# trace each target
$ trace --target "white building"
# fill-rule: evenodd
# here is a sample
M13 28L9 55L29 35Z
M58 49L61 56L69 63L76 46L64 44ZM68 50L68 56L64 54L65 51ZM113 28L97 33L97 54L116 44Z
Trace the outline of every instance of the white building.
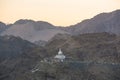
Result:
M62 62L63 62L66 57L61 50L60 48L58 52L58 53L54 58Z

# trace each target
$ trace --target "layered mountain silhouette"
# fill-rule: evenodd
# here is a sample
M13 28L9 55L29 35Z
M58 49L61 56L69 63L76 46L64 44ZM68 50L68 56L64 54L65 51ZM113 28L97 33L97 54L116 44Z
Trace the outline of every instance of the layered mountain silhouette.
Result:
M98 15L91 19L89 19L75 25L67 27L58 27L51 24L47 22L40 21L26 20L19 20L14 23L15 24L7 25L1 22L0 25L0 37L0 80L62 80L95 80L120 80L120 75L119 77L120 69L120 37L116 35L120 35L119 31L120 23L120 11L118 10L110 13L103 13ZM53 63L39 63L46 58L53 58L57 53L60 47L66 56L66 58L70 58L73 62ZM40 64L40 71L33 73L30 71L35 68L38 63ZM43 47L37 46L38 44L43 45ZM30 42L35 42L35 45L34 43ZM78 62L83 62L81 63Z
M119 77L120 69L120 36L119 38L120 32L120 10L118 10L108 13L101 13L90 19L85 20L77 24L71 26L65 27L61 27L55 26L47 22L41 21L35 21L26 19L22 20L24 19L19 20L14 23L9 25L5 24L2 22L0 22L0 76L0 80L62 80L95 80L120 80L120 75ZM63 63L39 63L46 58L53 58L57 53L60 47L66 56L66 58L69 58L73 61L69 62L70 61ZM33 73L30 71L35 68L38 63L40 64L40 71ZM42 45L43 47L39 46ZM81 62L83 63L78 63Z
M68 33L64 31L59 29L51 24L46 22L40 21L25 20L20 20L16 21L14 24L13 23L11 27L4 31L1 35L12 35L17 37L18 36L26 40L33 42L41 40L46 41L47 41L53 37L55 35L59 33Z
M120 10L118 10L108 13L103 13L99 14L94 17L90 19L85 20L77 24L71 26L65 27L58 27L51 24L47 22L41 21L36 21L24 19L24 20L22 19L17 21L13 24L11 24L10 27L8 25L6 30L5 27L7 26L3 23L0 23L0 29L1 35L9 35L18 36L24 39L32 42L39 41L47 41L49 40L54 36L59 33L66 34L72 34L72 35L88 33L97 33L104 32L113 33L119 35L120 35Z

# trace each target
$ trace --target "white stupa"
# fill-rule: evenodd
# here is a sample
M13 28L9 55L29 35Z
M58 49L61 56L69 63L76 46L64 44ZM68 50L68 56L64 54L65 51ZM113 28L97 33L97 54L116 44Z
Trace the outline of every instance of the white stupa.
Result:
M54 58L59 60L59 61L63 62L66 57L65 56L61 50L60 48L58 53Z

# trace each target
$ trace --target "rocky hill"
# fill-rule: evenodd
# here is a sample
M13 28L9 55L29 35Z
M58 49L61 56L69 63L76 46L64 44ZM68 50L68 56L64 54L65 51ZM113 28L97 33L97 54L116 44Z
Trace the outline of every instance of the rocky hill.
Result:
M47 43L45 47L48 53L49 58L50 57L54 57L57 53L58 49L61 48L63 52L66 56L66 58L70 58L70 62L68 59L66 62L66 60L62 63L53 63L39 62L38 70L39 68L40 70L35 72L33 77L38 80L40 79L43 80L47 80L45 79L52 80L118 80L120 79L119 75L120 71L120 38L114 34L104 33L90 33L88 34L84 34L72 36L67 34L63 35L64 34L58 34L54 37Z
M50 80L89 80L114 80L118 80L120 79L119 75L120 71L120 44L120 38L114 34L104 33L91 33L87 34L76 35L62 34L58 34L50 40L49 41L44 47L39 47L34 44L20 38L21 37L7 36L1 36L0 39L0 80ZM68 61L66 61L62 63L52 63L42 62L40 61L46 58L54 58L54 57L57 53L59 48L61 48L66 57L72 60ZM33 73L32 73L31 69L32 70L35 68L39 68L40 70Z
M26 72L27 73L30 72L31 69L35 66L37 61L39 61L43 56L44 58L45 52L46 51L42 48L37 46L34 44L20 38L21 37L7 36L3 36L1 37L0 35L0 80L18 80L22 79L23 80L29 80L24 78L28 77L27 76ZM38 50L39 47L39 51Z
M119 45L120 43L118 37L114 34L104 33L93 33L89 34L85 34L79 35L74 36L68 35L59 34L54 37L53 38L53 39L46 44L46 48L51 51L52 51L54 52L50 52L54 54L56 50L56 49L61 48L62 48L62 49L65 53L67 55L70 57L74 57L72 58L77 59L81 61L92 61L104 63L105 62L116 62L114 63L118 62L119 63L120 50L119 52L120 47Z

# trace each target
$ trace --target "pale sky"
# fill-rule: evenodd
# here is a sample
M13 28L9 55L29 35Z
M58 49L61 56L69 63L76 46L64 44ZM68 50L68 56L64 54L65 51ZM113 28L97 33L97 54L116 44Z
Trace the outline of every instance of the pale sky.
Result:
M31 19L37 21L46 21L52 23L53 25L62 26L67 26L75 24L82 21L82 20L91 18L96 15L103 12L110 12L115 10L120 9L120 0L0 0L0 21L4 22L5 23L13 23L17 20L22 19Z

